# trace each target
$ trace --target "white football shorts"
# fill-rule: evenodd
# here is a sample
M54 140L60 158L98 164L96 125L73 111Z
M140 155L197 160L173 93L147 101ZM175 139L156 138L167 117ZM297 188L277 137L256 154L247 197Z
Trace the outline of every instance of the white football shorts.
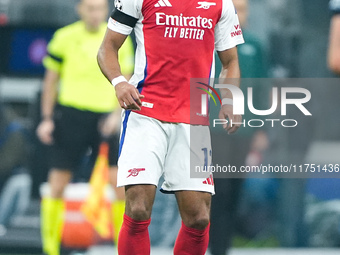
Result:
M119 153L117 185L119 187L127 185L146 184L158 185L160 177L163 175L164 181L161 187L161 191L166 192L182 191L183 190L208 192L214 195L214 185L211 173L206 172L198 178L190 178L190 169L195 169L192 165L202 166L211 165L211 144L209 126L197 126L181 123L168 123L130 111L125 111L123 114ZM194 131L200 134L190 138Z

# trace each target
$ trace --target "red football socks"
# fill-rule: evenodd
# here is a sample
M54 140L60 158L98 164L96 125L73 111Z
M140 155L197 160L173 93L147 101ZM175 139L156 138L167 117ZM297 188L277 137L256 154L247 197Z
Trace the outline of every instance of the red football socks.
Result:
M122 226L119 234L118 243L118 254L123 255L150 255L150 240L149 236L148 227L151 221L151 219L143 221L139 221L135 220L124 214L124 218Z
M182 225L175 243L174 251L174 255L204 255L208 247L209 239L209 232L210 222L209 225L203 230L199 230L185 226L183 222L182 221Z

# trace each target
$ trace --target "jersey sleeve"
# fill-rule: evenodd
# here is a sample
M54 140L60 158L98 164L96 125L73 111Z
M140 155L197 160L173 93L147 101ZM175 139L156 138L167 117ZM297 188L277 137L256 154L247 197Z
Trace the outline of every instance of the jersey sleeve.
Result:
M64 56L64 41L63 36L61 31L57 31L49 43L47 49L47 54L43 60L43 64L46 69L49 69L55 71L59 73L60 71Z
M240 27L238 18L236 10L231 0L223 0L222 4L222 11L220 19L215 27L215 49L218 51L223 51L235 47L236 45L244 43L244 40L242 35L242 31Z
M340 0L331 0L329 3L329 7L331 12L332 12L333 15L340 14Z
M115 0L115 7L109 19L108 24L108 28L114 31L125 35L129 35L132 31L137 22L141 16L142 1L140 0Z

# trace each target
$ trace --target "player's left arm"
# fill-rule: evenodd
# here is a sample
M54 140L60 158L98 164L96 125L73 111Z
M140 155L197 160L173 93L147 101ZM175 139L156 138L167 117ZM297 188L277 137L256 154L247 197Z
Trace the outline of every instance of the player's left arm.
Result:
M221 16L215 27L215 48L218 54L222 64L222 68L220 78L225 80L221 82L223 83L231 84L235 86L239 87L239 83L240 73L237 49L237 45L244 43L244 41L237 14L232 1L228 0L222 0L222 11ZM220 89L221 95L223 99L219 118L224 119L228 119L228 125L223 126L228 132L230 134L235 133L240 126L242 118L240 115L233 115L232 94L228 89Z
M226 82L227 83L239 87L240 85L239 79L240 77L239 61L238 60L237 47L235 47L222 51L217 51L217 52L222 64L222 69L220 75L220 79L222 79L222 83ZM223 126L228 132L229 135L235 133L240 126L240 122L242 121L242 115L233 115L232 94L229 89L220 89L222 100L226 102L225 104L222 103L221 109L219 115L219 119L228 119L228 123Z

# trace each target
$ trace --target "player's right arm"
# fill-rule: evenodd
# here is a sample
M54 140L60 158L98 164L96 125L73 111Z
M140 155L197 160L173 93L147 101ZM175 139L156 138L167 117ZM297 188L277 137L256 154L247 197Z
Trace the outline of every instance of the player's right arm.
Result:
M53 139L52 135L54 128L53 113L56 102L58 86L59 81L60 77L59 73L51 69L47 69L45 73L43 84L43 88L41 96L41 121L37 129L37 135L41 142L45 144L53 144Z
M142 104L141 99L144 98L134 86L125 81L120 80L118 81L113 79L122 76L118 61L118 51L128 35L131 33L134 27L141 16L142 0L126 0L124 1L117 1L108 23L108 28L97 56L99 66L105 76L115 87L117 98L121 107L127 109L140 110Z
M328 65L330 69L334 72L338 74L340 74L340 2L336 0L331 0L330 3L330 9L333 15L330 26L329 48L328 49Z
M99 66L102 72L105 76L110 82L116 78L122 76L118 60L118 51L124 42L127 37L128 36L114 31L110 29L107 29L105 36L98 52L97 58ZM142 103L141 100L144 96L141 95L137 89L126 81L122 81L115 85L115 89L117 98L121 107L125 109L139 110Z

